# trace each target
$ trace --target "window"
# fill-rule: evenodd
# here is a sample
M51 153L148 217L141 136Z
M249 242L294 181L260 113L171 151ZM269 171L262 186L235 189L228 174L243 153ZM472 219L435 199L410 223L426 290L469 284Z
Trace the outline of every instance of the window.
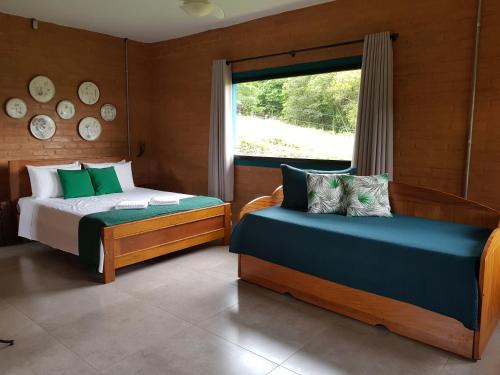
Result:
M325 160L351 160L353 151L361 72L360 68L352 69L347 70L313 74L305 74L285 77L254 80L234 84L235 106L235 155L244 156L290 158Z

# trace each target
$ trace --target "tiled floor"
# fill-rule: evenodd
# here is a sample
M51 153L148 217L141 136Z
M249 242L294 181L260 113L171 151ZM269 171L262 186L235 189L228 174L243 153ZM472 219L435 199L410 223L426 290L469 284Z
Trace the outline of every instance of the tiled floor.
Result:
M92 280L80 267L76 258L34 243L0 249L0 338L15 338L16 346L0 348L0 374L121 374L191 374L200 375L249 374L296 375L351 374L458 375L467 374L500 375L500 328L496 332L482 360L475 363L430 347L298 301L237 280L235 256L222 247L211 247L159 259L119 271L115 284L103 285Z

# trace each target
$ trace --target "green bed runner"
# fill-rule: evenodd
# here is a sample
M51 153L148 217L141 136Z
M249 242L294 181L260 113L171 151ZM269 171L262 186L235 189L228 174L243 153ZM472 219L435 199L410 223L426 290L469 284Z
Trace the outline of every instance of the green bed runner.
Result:
M145 209L115 210L93 213L80 218L78 235L79 245L79 256L82 262L94 271L98 272L100 256L100 248L101 232L104 227L136 221L179 212L219 205L225 203L217 198L201 196L195 196L181 199L178 205L149 206Z

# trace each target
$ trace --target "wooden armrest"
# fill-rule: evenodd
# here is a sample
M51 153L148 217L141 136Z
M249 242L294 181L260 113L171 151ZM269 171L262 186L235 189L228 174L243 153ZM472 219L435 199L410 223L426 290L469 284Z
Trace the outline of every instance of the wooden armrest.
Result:
M481 260L479 282L481 303L480 304L480 326L479 333L476 337L475 353L475 358L479 359L484 350L500 319L500 228L496 228L490 236L483 252Z
M283 188L284 187L280 186L275 189L271 196L263 196L255 199L246 204L240 211L240 220L248 213L254 211L262 209L280 204L283 200Z

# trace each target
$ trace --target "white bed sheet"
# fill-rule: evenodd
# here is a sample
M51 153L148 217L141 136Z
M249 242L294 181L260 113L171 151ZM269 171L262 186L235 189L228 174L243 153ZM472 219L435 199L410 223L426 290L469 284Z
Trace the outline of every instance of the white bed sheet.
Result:
M88 197L68 199L59 198L37 199L30 197L21 198L18 203L20 213L18 234L22 237L40 242L56 249L78 255L78 227L80 219L84 216L93 213L112 210L117 203L126 200L148 200L153 197L161 196L171 199L179 199L191 197L191 195L140 188L136 188L125 192ZM99 272L102 273L104 257L102 242L101 249Z

